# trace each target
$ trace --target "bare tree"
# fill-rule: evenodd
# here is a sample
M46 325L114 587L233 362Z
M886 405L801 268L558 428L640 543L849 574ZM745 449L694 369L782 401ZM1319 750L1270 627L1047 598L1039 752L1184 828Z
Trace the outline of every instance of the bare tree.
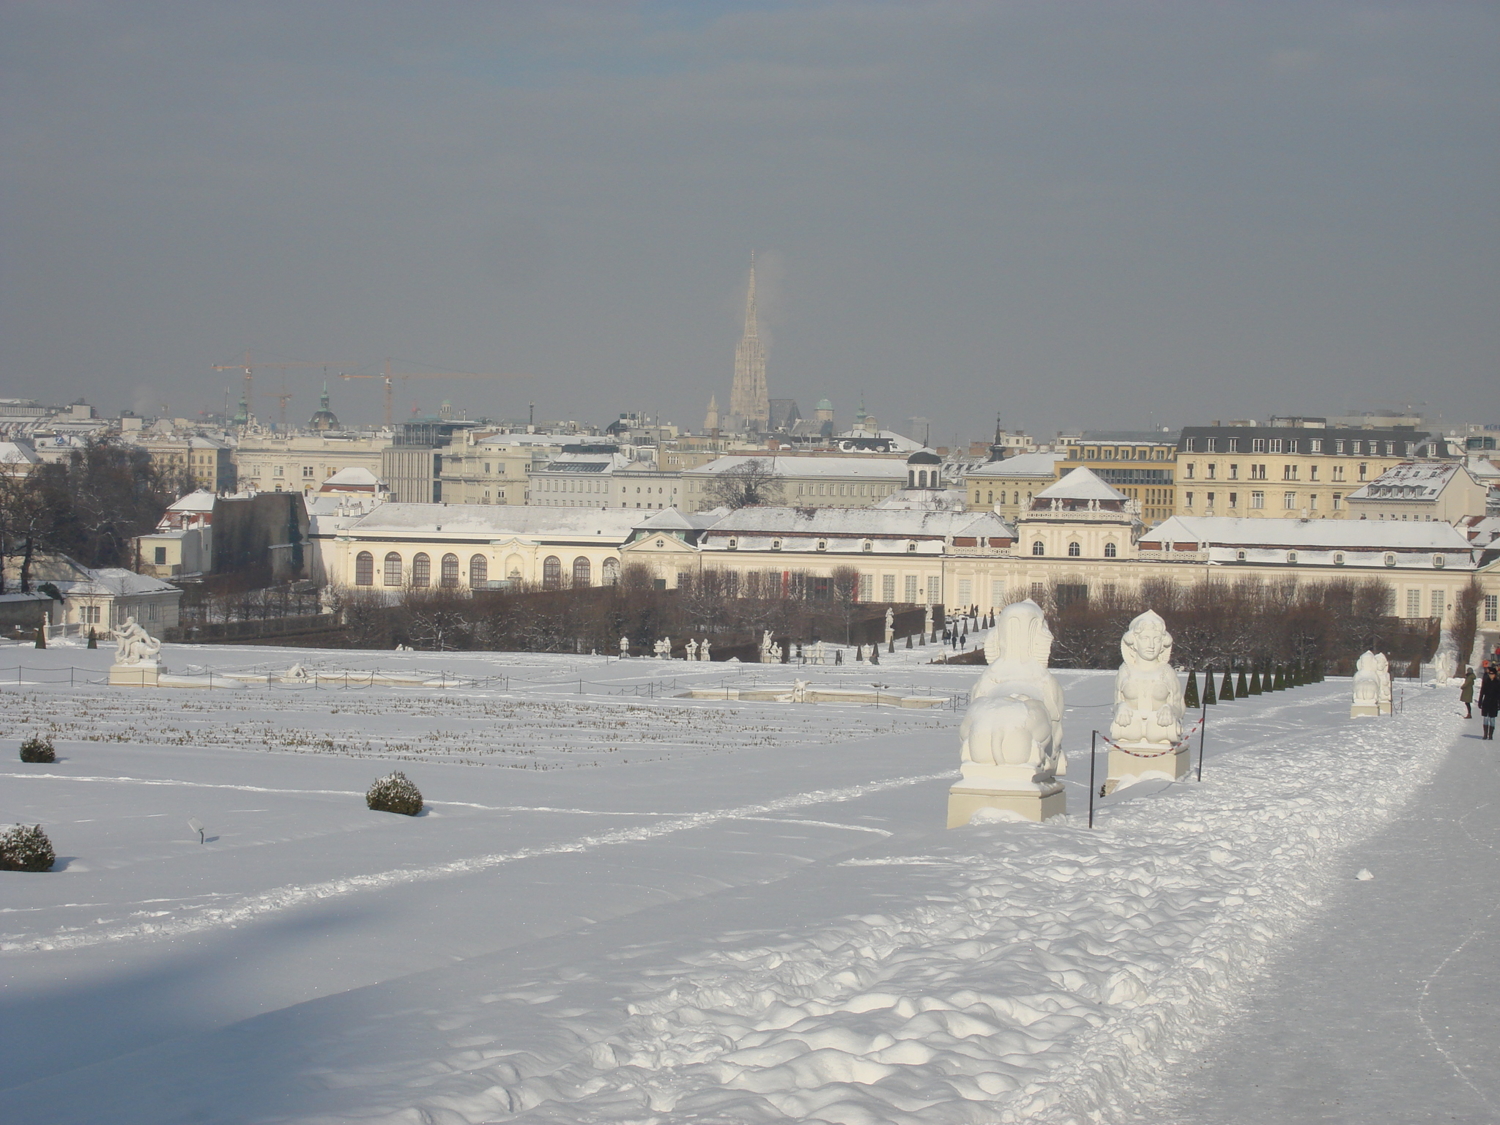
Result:
M705 493L715 505L733 509L774 504L782 498L782 477L775 471L770 458L750 457L740 464L715 475L705 486Z

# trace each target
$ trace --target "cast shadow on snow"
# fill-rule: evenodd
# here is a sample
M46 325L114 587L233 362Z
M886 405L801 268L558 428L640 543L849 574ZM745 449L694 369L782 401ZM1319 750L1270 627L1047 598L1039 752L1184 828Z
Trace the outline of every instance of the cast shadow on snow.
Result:
M159 1048L164 1042L186 1036L195 1040L223 1025L227 1014L210 1001L224 990L250 987L259 961L273 962L281 949L335 930L362 924L367 910L347 905L337 909L324 904L312 917L273 919L229 930L165 941L149 969L117 978L84 969L67 982L30 990L13 987L0 1003L0 1121L44 1120L23 1110L34 1096L37 1113L50 1104L74 1104L79 1090L90 1085L89 1070L108 1072L126 1056ZM77 1120L122 1120L107 1108L117 1089L108 1078L100 1078L96 1115L80 1114ZM11 980L24 980L24 954L12 955ZM37 1051L36 1043L66 1045L65 1049ZM42 956L70 957L67 951Z

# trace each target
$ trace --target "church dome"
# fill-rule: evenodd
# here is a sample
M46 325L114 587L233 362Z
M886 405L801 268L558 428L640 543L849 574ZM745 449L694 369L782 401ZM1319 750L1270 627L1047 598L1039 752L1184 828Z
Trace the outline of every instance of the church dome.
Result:
M940 457L931 451L925 449L916 451L908 457L907 464L914 466L940 465L942 462Z

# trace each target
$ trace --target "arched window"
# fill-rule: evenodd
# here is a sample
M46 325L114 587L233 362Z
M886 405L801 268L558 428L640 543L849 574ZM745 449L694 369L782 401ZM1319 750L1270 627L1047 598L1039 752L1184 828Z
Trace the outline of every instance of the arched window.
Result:
M451 589L459 586L459 560L456 554L448 553L443 556L441 563L441 573L440 582L442 587Z
M602 568L602 581L605 586L612 586L618 584L620 568L619 560L611 557L605 559Z
M1040 556L1044 555L1045 550L1043 542L1039 540L1032 543L1032 554L1035 556Z
M572 567L572 580L574 586L585 587L592 584L591 562L587 557L579 556L574 559Z
M1074 541L1068 544L1067 553L1069 557L1079 557L1081 554L1081 547L1078 542Z
M487 560L485 556L477 554L471 557L469 568L469 584L472 589L483 589L488 587L487 566Z
M908 469L909 480L908 487L916 487L916 474L915 470Z
M918 473L918 487L923 488L927 487L927 472L924 470Z
M560 559L556 556L547 556L543 563L543 587L549 589L555 589L561 586L562 570Z
M429 556L423 551L414 556L411 571L411 583L413 587L423 588L429 586L431 582L431 565Z
M384 557L383 574L383 582L385 586L400 586L402 582L402 575L403 565L401 556L395 552L390 552Z
M1104 550L1104 556L1107 558L1113 558L1117 557L1117 548L1115 543L1111 542L1105 545Z
M355 584L361 586L373 586L374 563L373 556L369 551L363 551L356 556L355 571Z

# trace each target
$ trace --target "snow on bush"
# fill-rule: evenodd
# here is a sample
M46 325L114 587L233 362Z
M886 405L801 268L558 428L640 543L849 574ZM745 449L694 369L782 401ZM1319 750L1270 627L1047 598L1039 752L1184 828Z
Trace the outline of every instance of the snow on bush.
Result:
M0 834L0 870L43 872L50 870L56 858L52 844L40 825L28 826L17 824Z
M365 796L369 809L413 816L417 815L423 807L423 799L419 790L402 772L396 771L372 784Z
M22 743L20 747L20 761L28 763L54 763L56 759L55 750L50 740L46 737L33 735Z

